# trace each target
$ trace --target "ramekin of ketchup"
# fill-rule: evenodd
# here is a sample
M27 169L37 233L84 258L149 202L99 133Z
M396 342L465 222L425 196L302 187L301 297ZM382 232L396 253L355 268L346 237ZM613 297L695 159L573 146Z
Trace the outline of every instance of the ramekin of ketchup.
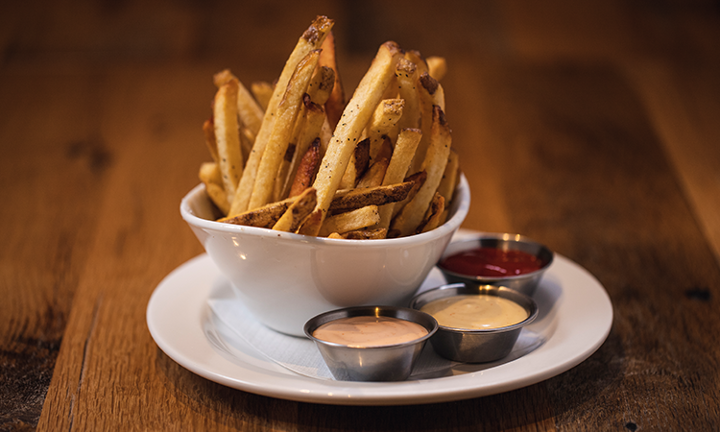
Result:
M553 259L553 253L545 246L526 237L516 234L499 234L484 234L480 237L451 243L441 258L438 266L449 283L461 282L500 285L531 295L535 290L544 272L550 265Z

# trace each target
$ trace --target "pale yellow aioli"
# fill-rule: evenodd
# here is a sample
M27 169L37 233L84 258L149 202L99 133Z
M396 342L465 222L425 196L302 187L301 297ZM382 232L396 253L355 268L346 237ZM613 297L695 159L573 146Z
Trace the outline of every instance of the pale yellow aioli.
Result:
M312 333L315 338L352 347L370 347L397 344L418 339L428 334L427 330L422 326L416 323L391 317L357 316L335 320L322 325Z
M423 306L420 310L433 316L441 326L468 329L490 329L508 326L525 320L528 316L527 311L520 305L510 300L500 297L488 295L459 295L435 300Z

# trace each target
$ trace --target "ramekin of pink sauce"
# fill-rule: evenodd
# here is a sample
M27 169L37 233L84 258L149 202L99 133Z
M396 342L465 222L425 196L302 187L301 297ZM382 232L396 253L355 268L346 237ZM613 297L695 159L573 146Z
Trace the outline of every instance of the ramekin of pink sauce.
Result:
M304 331L307 337L314 341L332 375L338 380L361 381L395 381L404 380L409 377L415 362L426 342L438 329L437 321L430 315L414 309L390 306L357 306L326 312L311 319L304 325Z

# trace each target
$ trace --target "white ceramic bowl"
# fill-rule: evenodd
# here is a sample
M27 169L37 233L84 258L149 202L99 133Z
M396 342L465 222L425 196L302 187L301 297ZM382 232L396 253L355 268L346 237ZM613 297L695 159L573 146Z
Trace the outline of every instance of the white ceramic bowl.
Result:
M440 257L469 210L470 196L467 180L462 175L448 221L434 230L425 233L399 238L375 240L353 240L321 238L259 228L214 222L212 206L201 183L182 199L180 210L182 215L222 274L231 282L238 297L260 322L277 331L296 336L304 336L303 326L307 320L321 313L339 308L374 304L400 306L406 305Z

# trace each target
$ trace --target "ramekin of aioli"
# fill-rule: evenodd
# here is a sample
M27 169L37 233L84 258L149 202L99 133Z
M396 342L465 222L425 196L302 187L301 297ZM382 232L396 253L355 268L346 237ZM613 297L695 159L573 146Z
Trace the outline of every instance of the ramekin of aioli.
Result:
M486 285L480 286L462 283L456 283L443 286L422 293L411 300L410 307L430 314L438 321L439 329L431 339L431 343L435 351L442 356L451 360L470 363L484 363L502 359L510 353L523 327L534 321L538 313L537 305L529 296L505 287Z
M412 368L424 345L438 329L437 321L429 314L414 309L389 306L361 306L340 309L323 313L309 320L304 327L305 335L314 341L324 360L336 380L355 381L396 381L405 380L412 373Z

